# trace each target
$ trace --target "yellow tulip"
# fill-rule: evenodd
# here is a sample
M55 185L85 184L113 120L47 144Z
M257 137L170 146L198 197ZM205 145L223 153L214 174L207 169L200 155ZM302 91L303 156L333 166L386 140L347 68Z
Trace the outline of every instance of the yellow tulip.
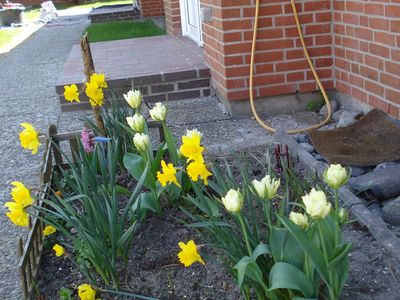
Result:
M329 166L329 167L324 173L324 179L325 181L328 185L329 186L334 189L337 189L346 184L349 178L346 169L339 164L333 164Z
M308 219L307 215L299 213L293 212L292 211L289 215L289 219L294 223L299 226L303 228L307 228L308 226Z

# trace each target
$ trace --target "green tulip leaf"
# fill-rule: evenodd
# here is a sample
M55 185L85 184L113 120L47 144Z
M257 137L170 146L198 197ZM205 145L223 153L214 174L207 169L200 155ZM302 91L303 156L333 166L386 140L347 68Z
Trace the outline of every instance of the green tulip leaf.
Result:
M279 289L288 289L300 291L304 296L308 298L313 297L314 291L313 284L306 275L299 269L295 266L284 262L277 262L272 268L269 275L269 282L270 290Z
M262 243L257 245L253 252L252 257L252 258L255 262L260 255L271 254L271 251L268 245Z
M248 256L244 256L233 268L237 270L238 274L238 283L240 288L241 288L245 276L251 277L250 278L254 281L263 284L263 278L262 273L260 269L256 263Z
M132 153L126 153L123 160L124 165L127 170L136 180L140 179L143 173L146 168L146 164L142 157L139 155ZM144 186L152 190L155 190L156 186L156 181L154 176L151 172L147 172L147 174L144 182Z
M308 237L302 229L292 222L287 218L282 216L278 216L279 219L281 219L282 223L285 224L288 229L308 256L314 266L317 270L324 281L329 285L331 284L329 277L328 272L323 253L320 249L317 248L313 242L312 238Z

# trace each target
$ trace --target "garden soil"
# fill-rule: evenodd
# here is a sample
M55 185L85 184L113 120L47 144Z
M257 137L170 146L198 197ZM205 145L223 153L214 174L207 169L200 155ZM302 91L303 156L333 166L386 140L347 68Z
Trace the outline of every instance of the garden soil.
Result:
M194 229L187 227L178 220L185 218L178 208L165 208L162 217L151 213L142 225L138 236L131 248L130 257L127 269L121 272L121 278L124 278L121 288L127 291L160 299L243 299L236 285L233 277L225 267L223 262L215 259L216 255L208 245L201 246L201 254L206 263L204 266L198 263L186 268L179 263L177 256L179 251L178 242L182 241L186 242L192 239L199 245L205 243ZM352 249L350 253L350 272L342 294L341 299L364 300L400 300L400 262L396 261L369 233L367 229L363 227L356 222L352 222L344 227L344 235L346 240L352 244ZM56 257L50 249L53 244L50 240L45 251L38 279L38 286L42 299L59 299L57 294L61 286L76 290L76 286L84 282L83 276L79 271L68 259ZM250 168L255 177L261 177L265 174L259 163L251 163ZM126 174L120 174L120 184L132 188L132 182ZM100 299L129 299L127 298L117 298L103 293ZM296 171L304 178L304 170L296 163ZM261 157L260 152L253 152L257 157ZM230 160L237 159L237 155Z

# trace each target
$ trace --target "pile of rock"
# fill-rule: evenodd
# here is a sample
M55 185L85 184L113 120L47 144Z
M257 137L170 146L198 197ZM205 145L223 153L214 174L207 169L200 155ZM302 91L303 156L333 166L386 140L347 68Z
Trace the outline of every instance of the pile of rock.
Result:
M348 184L357 194L367 191L372 196L375 201L370 207L374 212L378 212L387 223L394 226L400 226L400 161L395 162L386 162L373 167L363 167L351 166L351 177ZM318 130L328 130L348 126L356 122L363 114L361 111L351 111L340 107L336 101L331 101L332 113L332 121ZM316 150L306 133L294 135L295 140L307 151L314 156L314 158L320 161L327 162ZM327 109L324 105L319 113L323 115L327 114Z

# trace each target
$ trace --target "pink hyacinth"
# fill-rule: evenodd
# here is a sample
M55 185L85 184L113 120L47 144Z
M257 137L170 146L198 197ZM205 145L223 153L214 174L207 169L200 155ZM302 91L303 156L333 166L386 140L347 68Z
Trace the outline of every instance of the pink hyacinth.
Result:
M84 129L81 133L81 141L85 152L88 153L93 152L95 147L94 134L88 129Z

